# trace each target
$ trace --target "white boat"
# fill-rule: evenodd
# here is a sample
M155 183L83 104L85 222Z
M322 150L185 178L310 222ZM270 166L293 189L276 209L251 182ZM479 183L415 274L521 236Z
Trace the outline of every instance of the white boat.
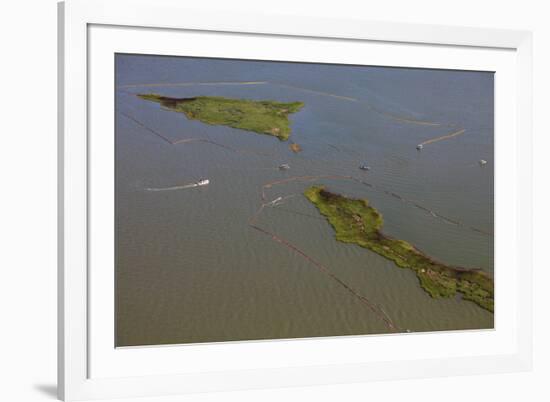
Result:
M422 150L423 149L423 145L422 144L418 144L416 147L417 150Z
M283 200L283 197L279 197L271 201L264 205L269 206L274 206L279 202Z
M198 186L204 186L209 184L209 180L207 179L201 179L196 182L197 187Z

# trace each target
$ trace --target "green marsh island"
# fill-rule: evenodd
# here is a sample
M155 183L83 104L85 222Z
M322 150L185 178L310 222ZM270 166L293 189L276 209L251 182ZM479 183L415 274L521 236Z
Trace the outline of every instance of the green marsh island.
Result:
M447 265L436 261L405 241L392 238L382 233L383 217L366 199L355 199L331 192L320 186L313 186L305 191L305 195L318 209L321 214L325 216L335 231L335 236L338 241L355 244L368 249L394 262L397 266L415 271L421 286L432 298L451 297L460 292L463 299L472 301L488 311L494 312L494 286L492 278L481 270L460 268Z
M172 98L154 94L138 94L139 98L160 103L164 107L173 111L183 113L188 118L212 125L222 125L276 137L280 140L285 141L289 139L291 131L289 116L299 111L305 104L301 102L291 102L287 103L268 100L261 101L220 97L203 96L188 98Z

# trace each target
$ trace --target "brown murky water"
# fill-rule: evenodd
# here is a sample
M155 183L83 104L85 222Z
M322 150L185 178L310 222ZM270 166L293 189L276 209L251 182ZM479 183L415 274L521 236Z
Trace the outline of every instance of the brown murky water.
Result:
M301 176L354 176L375 186L370 187L349 179L326 178L315 181L292 180L265 189L265 202L283 197L280 203L264 207L256 223L281 237L329 269L330 273L378 306L401 330L424 331L493 328L493 315L470 302L455 299L433 300L421 289L413 272L401 268L364 248L335 241L331 227L301 194L311 183L321 183L338 192L369 199L385 218L384 233L409 241L433 257L447 263L493 271L493 209L493 75L488 73L401 69L118 55L116 102L116 346L124 346L387 333L389 327L358 298L296 251L251 228L248 223L262 203L262 188L266 183ZM276 138L187 120L184 115L161 109L158 104L136 98L135 93L153 92L178 98L205 95L306 102L303 110L292 116L293 139L304 151L296 154ZM420 153L414 148L420 143L462 130L466 132L440 141L428 142ZM188 186L202 177L210 179L210 185L201 187ZM357 168L364 162L372 168L367 173ZM276 168L285 162L290 165L289 171ZM482 158L489 162L482 168L477 162Z

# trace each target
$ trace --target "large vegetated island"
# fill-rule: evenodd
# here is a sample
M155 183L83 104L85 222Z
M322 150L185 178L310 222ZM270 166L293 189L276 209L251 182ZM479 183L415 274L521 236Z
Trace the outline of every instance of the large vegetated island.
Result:
M383 216L364 199L354 199L328 191L322 186L313 186L306 190L305 195L327 219L335 231L337 240L348 243L353 243L370 250L392 261L399 267L412 269L416 273L422 288L434 298L455 296L457 292L462 294L463 299L472 301L487 310L494 312L494 284L492 278L483 271L475 269L468 269L446 265L431 258L406 241L391 238L380 231L383 225Z
M160 103L164 107L170 110L183 113L190 119L198 120L204 123L214 125L222 125L263 134L274 136L283 141L288 140L291 132L289 115L298 112L305 104L301 102L292 102L286 103L268 100L258 101L254 100L202 96L189 98L175 98L167 97L156 94L138 94L139 98Z

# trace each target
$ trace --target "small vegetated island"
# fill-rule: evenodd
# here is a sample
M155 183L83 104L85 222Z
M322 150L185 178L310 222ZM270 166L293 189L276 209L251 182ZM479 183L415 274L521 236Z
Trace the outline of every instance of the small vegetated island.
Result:
M304 106L304 102L292 102L286 103L268 100L257 101L253 100L203 96L188 98L172 98L154 94L138 94L139 98L160 103L164 107L170 110L183 113L190 119L197 120L210 125L222 125L263 134L274 136L283 141L289 140L291 131L289 115L297 112Z
M335 231L336 239L342 242L353 243L370 250L392 261L399 267L412 269L419 279L422 288L434 298L455 296L457 292L461 294L463 299L472 301L487 310L494 312L494 286L492 278L480 270L449 266L436 261L405 241L392 238L384 234L380 230L383 225L382 215L364 199L354 199L328 191L322 186L313 186L305 191L305 195L327 219Z

